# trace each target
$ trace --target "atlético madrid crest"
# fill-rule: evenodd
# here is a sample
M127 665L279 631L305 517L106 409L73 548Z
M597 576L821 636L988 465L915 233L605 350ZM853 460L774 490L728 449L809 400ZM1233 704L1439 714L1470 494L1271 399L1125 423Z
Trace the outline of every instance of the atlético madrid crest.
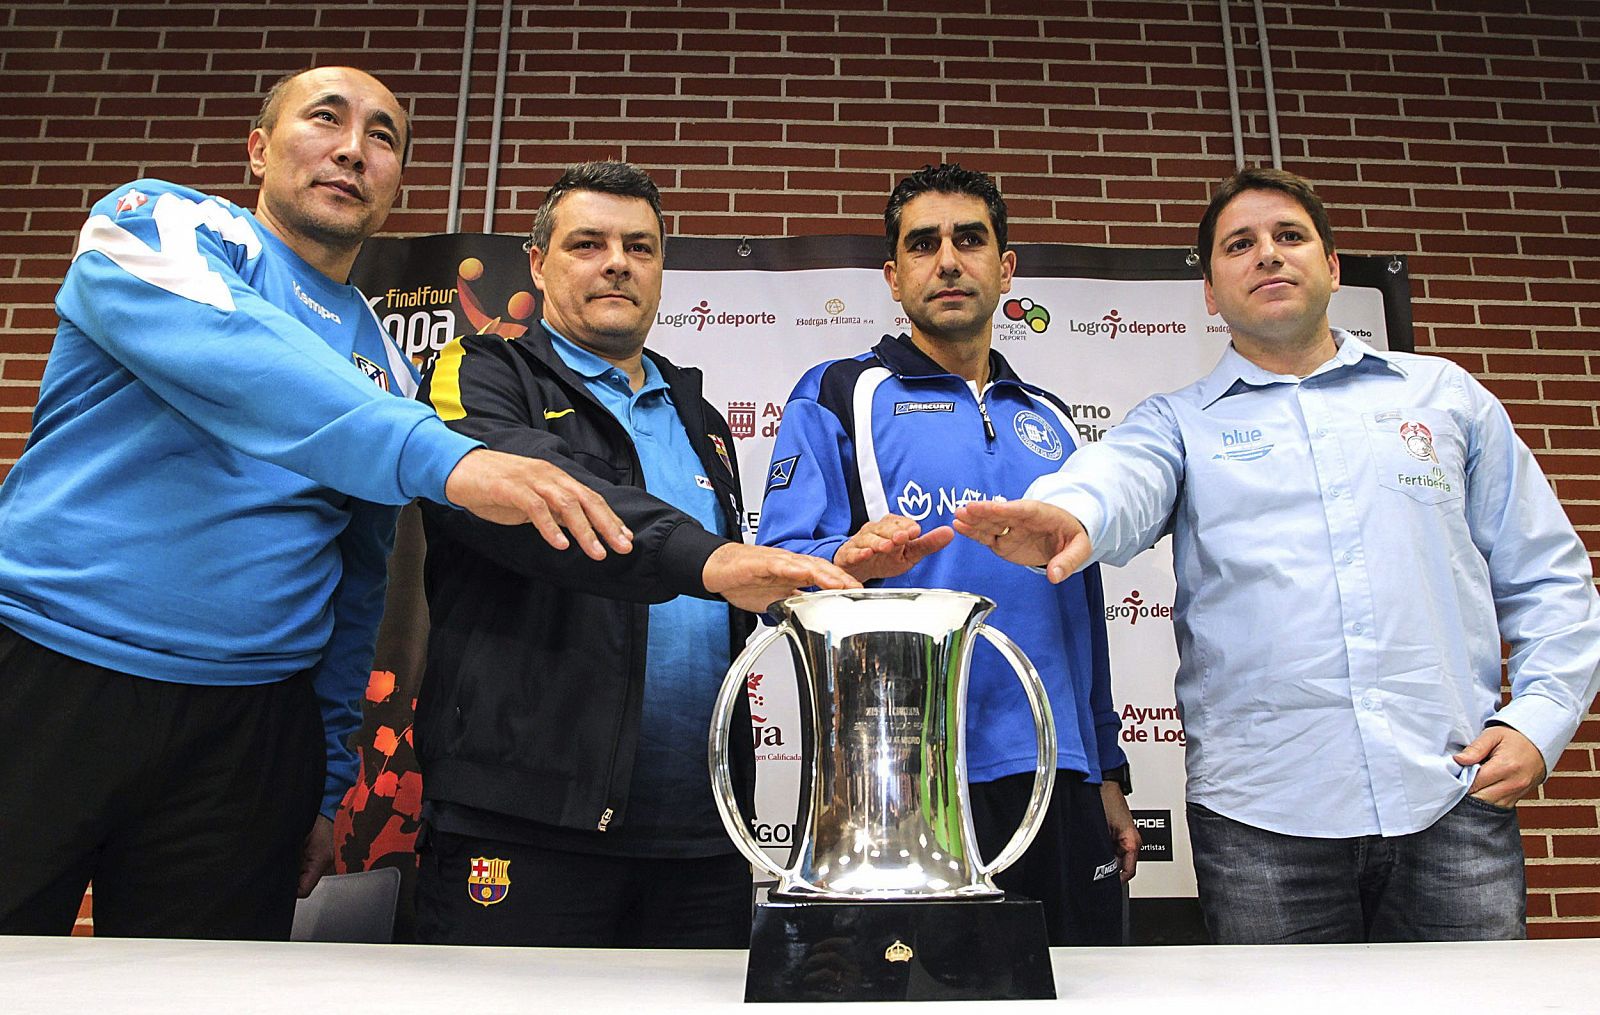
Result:
M469 876L467 880L469 896L474 902L484 906L492 905L504 900L509 892L509 860L494 858L477 857L472 859Z

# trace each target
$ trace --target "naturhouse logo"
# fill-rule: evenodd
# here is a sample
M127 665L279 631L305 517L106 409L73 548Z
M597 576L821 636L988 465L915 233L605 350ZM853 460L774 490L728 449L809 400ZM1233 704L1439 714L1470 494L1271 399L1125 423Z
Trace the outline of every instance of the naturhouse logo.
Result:
M1119 336L1181 334L1187 333L1187 326L1184 322L1173 320L1157 322L1123 318L1115 307L1096 321L1068 320L1069 332L1093 336L1103 336L1115 341Z
M1034 333L1044 333L1048 328L1051 318L1047 308L1028 298L1017 298L1006 301L1002 308L1004 316L1009 320L1022 322Z
M936 487L925 490L917 481L912 480L907 482L895 500L900 514L919 522L935 512L943 516L953 516L959 508L973 502L992 499L997 500L1005 499L972 488Z
M696 332L703 331L707 324L734 327L743 327L753 325L769 325L778 323L776 315L766 311L741 312L727 311L715 311L706 300L702 299L687 312L666 314L658 313L657 324L677 328L692 326Z
M1105 607L1106 622L1113 622L1120 619L1126 619L1131 626L1135 626L1140 618L1148 618L1171 619L1172 609L1169 605L1157 603L1146 603L1138 590L1134 590L1119 604L1112 604Z

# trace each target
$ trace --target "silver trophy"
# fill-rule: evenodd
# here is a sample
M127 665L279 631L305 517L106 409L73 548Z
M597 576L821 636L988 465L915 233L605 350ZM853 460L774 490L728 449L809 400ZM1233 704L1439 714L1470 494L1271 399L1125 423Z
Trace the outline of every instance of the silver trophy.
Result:
M1052 788L1056 764L1056 736L1044 688L1034 667L1012 640L982 622L996 604L982 596L946 590L879 589L805 593L773 607L784 619L751 642L730 668L715 705L709 748L712 783L721 818L736 847L753 865L778 879L773 900L835 902L993 900L1004 898L990 877L1016 861L1033 841ZM727 757L733 709L758 658L777 638L791 639L809 718L810 746L809 798L789 869L777 865L760 847L737 808ZM971 656L978 636L988 640L1013 667L1028 698L1035 725L1037 764L1032 794L1021 824L1000 854L987 863L979 856L970 817L966 769L966 701Z

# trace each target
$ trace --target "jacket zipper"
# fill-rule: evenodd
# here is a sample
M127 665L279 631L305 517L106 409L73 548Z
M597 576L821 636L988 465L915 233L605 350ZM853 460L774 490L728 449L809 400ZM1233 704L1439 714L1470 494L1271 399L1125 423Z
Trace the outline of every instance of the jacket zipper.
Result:
M984 397L981 394L978 399L978 403L987 441L991 443L996 440L997 434L990 417Z

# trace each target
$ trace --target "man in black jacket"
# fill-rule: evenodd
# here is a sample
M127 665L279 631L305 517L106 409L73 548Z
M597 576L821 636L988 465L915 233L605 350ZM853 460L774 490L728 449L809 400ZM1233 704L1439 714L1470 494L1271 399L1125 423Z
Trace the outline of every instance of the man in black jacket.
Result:
M730 844L713 804L705 757L711 708L723 674L754 624L750 613L805 586L856 587L854 579L820 559L742 544L739 523L743 512L729 426L701 394L701 375L643 349L660 297L664 233L657 188L645 174L625 163L592 163L573 167L551 188L536 218L529 246L532 277L544 297L543 326L512 342L490 335L461 338L441 351L421 392L449 426L496 449L556 463L599 492L634 533L634 552L597 561L575 551L556 552L459 512L427 512L427 591L433 628L415 728L425 796L417 902L418 938L428 942L616 947L743 947L749 941L749 868ZM735 775L748 808L754 777L748 717L735 721L734 754L745 760Z

